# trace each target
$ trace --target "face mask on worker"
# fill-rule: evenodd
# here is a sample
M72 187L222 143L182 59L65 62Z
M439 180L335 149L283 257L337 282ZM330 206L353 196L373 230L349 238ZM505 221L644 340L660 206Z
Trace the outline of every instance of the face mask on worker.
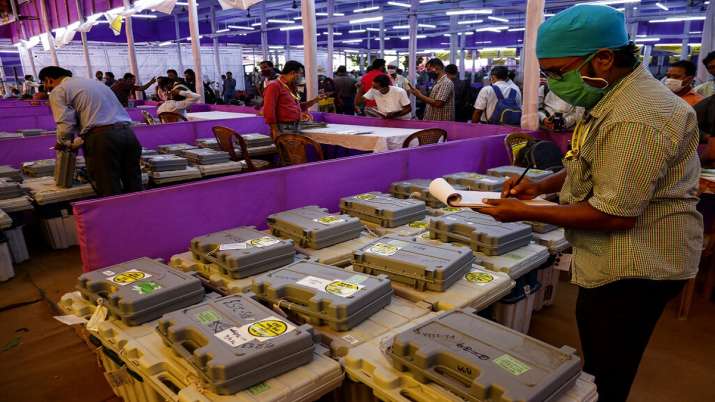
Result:
M552 78L548 78L548 88L552 91L560 98L572 105L590 109L596 105L604 95L608 83L605 79L582 76L580 72L581 68L591 61L596 54L590 56L575 69L564 73L560 79ZM593 82L601 82L604 87L598 88L586 83L584 79Z
M680 80L666 77L662 81L665 86L669 88L672 92L676 93L680 92L683 88L683 80Z

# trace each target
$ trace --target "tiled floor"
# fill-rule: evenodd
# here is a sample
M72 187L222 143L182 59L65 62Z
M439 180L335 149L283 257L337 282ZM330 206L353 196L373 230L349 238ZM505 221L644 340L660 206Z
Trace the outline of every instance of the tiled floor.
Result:
M78 248L61 251L32 250L32 259L18 266L16 278L0 284L0 391L0 402L28 402L67 401L89 402L118 401L107 384L95 356L73 331L52 318L56 313L52 304L64 293L72 289L81 270ZM687 322L675 319L677 303L670 305L659 323L643 362L629 402L692 402L715 401L715 304L698 299ZM555 345L578 345L574 313L576 288L561 281L555 305L536 314L533 320L531 335Z

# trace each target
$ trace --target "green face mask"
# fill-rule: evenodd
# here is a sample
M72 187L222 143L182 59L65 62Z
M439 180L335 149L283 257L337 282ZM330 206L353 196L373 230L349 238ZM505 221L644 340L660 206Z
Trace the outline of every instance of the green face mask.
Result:
M581 68L595 56L594 54L589 57L575 69L563 74L561 79L548 78L549 89L555 93L560 98L572 105L590 109L596 105L603 96L605 92L605 88L597 88L585 83L580 73ZM605 80L598 78L591 78L591 80L599 80L608 84Z

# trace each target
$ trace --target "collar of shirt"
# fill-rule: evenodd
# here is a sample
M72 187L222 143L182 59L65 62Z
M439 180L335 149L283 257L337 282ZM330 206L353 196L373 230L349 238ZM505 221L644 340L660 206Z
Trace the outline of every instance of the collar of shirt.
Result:
M636 82L646 77L646 74L650 74L643 63L638 66L631 73L624 77L608 90L601 100L598 103L589 113L591 116L598 119L611 111L615 104L612 100L618 97L620 93L626 90Z

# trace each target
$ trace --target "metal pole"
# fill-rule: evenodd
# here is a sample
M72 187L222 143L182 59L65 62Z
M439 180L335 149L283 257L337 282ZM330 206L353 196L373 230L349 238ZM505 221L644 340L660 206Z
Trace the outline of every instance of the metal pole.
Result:
M26 52L26 57L27 57L34 77L38 77L36 67L34 60L34 57L31 49L27 47ZM21 34L23 38L28 39L25 28L24 23L25 22L21 20L20 22L20 26Z
M266 3L264 0L261 4L261 23L260 27L261 31L261 48L263 60L269 60L270 54L269 56L268 41L267 32L266 7Z
M199 28L197 10L197 4L196 0L188 0L188 9L189 23L191 42L194 70L196 77L196 88L197 92L200 96L200 101L202 104L205 100L204 97L203 78L201 65L201 61L199 32Z
M327 3L328 22L327 29L327 65L326 63L327 76L332 78L334 75L334 67L333 63L334 51L334 25L330 22L333 18L334 8L334 4L335 0L328 0Z
M285 55L286 61L291 59L290 39L290 32L292 31L288 30L290 31L286 31L286 46Z
M52 65L59 66L59 64L54 42L54 38L52 35L48 17L47 10L46 0L39 0L42 25L48 37L50 56L51 54Z
M471 82L474 83L476 79L476 66L477 54L477 50L475 49L473 50L472 51L472 77Z
M2 84L3 92L3 94L7 94L9 93L9 89L7 83L4 67L3 62L2 64L2 60L0 57L0 80Z
M408 80L414 85L416 81L416 64L417 42L417 8L419 4L419 0L410 0L411 7L409 10L409 14L408 18L409 24L408 56L409 57L408 76Z
M454 32L450 34L449 49L449 64L456 64L457 53L458 41L459 39L458 34ZM450 26L453 27L457 26L457 16L450 16Z
M689 56L689 36L691 21L685 21L684 26L682 44L680 56L680 60L688 60Z
M528 0L526 7L526 20L524 36L524 47L522 48L521 59L523 66L523 81L523 101L521 127L528 130L537 130L539 126L538 103L538 93L540 78L540 69L536 53L536 34L539 26L544 19L544 4L545 0Z
M214 63L215 67L214 80L218 83L220 78L221 72L221 66L219 48L219 41L217 36L215 36L217 29L215 7L212 6L210 9L210 22L212 34L214 34L213 39L213 43Z
M87 37L86 32L80 32L84 58L87 69L88 78L93 80L93 71L87 41ZM77 10L79 18L80 24L84 24L85 20L84 11L82 5L81 0L75 0L75 3Z
M140 82L140 79L138 71L138 67L135 50L133 33L132 22L131 17L124 17L129 60L130 71L136 78L137 82ZM130 0L124 0L124 6L127 8L131 7Z
M367 65L370 65L372 61L371 58L371 52L372 49L371 44L372 40L370 31L368 31L367 34Z
M379 51L380 57L381 59L385 59L385 43L384 45L385 37L384 33L385 31L385 26L384 21L381 21L379 25L380 32L379 33Z
M644 46L643 63L646 67L650 65L651 57L653 46L651 45L646 45Z
M179 25L179 19L178 14L174 14L174 22L176 41L176 47L178 60L180 71L180 72L184 72L184 67L182 57L182 53L180 41L181 39Z
M236 76L236 83L239 90L246 90L245 79L245 68L243 62L243 50L242 46L238 46L238 56L240 68L238 73Z
M465 48L466 36L462 35L460 38L460 49L459 70L459 79L462 80L465 78L465 56L466 58L465 51L466 53Z
M364 73L364 59L365 57L363 53L359 53L358 57L359 71L361 75Z
M303 25L304 63L305 68L306 90L307 99L313 99L318 96L317 54L316 22L315 7L315 0L301 0L301 13Z

